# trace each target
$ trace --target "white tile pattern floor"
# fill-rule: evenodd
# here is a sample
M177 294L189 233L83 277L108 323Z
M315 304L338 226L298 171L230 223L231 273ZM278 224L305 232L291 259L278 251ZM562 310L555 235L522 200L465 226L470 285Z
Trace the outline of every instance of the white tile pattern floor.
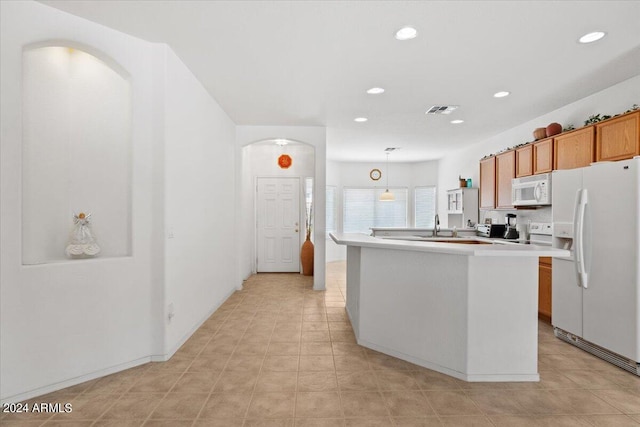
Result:
M243 290L235 293L218 309L168 362L147 364L37 398L31 402L73 403L73 412L66 414L1 414L0 421L3 426L188 426L263 427L455 426L640 426L640 378L598 359L555 338L548 324L539 322L539 367L542 379L539 383L467 383L358 346L345 312L345 263L328 263L326 292L312 291L312 278L294 274L260 274L247 279Z

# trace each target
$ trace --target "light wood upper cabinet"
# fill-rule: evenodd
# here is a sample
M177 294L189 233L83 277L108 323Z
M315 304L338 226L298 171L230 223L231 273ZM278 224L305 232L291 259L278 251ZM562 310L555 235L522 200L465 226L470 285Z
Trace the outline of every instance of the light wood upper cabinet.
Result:
M595 159L595 126L588 126L583 128L556 136L553 140L554 142L554 169L570 169L582 167L590 165Z
M547 138L533 144L533 174L547 173L553 170L553 138Z
M516 155L515 151L509 151L496 156L496 208L512 208L512 179L515 178Z
M640 154L640 111L636 111L596 124L596 161L607 161L628 159Z
M511 193L512 189L511 180L516 177L522 177L550 172L554 170L571 169L589 166L592 162L622 160L640 156L640 111L634 111L588 126L534 142L510 151L480 161L480 209L503 208L512 208Z
M495 207L495 189L496 182L495 178L496 164L496 157L489 157L491 158L484 159L480 161L480 208L490 209Z
M529 176L533 174L533 146L530 144L523 147L518 148L515 153L516 159L516 177L520 177Z

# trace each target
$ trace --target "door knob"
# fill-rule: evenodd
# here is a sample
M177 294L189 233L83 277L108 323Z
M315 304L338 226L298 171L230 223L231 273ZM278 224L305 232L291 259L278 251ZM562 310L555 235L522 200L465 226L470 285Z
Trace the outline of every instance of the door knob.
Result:
M298 229L295 229L296 234L298 231Z

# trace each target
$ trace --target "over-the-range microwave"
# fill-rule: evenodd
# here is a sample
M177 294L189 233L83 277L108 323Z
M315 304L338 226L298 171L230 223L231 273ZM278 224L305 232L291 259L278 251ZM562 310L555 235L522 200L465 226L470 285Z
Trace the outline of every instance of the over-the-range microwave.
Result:
M512 202L513 206L540 206L551 205L551 174L547 173L512 179Z

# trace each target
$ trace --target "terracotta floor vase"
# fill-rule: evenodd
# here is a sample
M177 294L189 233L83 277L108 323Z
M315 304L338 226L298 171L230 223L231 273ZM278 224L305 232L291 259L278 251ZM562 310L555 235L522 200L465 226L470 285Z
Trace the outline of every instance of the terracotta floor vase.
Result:
M314 246L310 239L310 234L308 231L305 241L302 246L301 251L301 261L303 273L304 276L313 276L314 264Z

